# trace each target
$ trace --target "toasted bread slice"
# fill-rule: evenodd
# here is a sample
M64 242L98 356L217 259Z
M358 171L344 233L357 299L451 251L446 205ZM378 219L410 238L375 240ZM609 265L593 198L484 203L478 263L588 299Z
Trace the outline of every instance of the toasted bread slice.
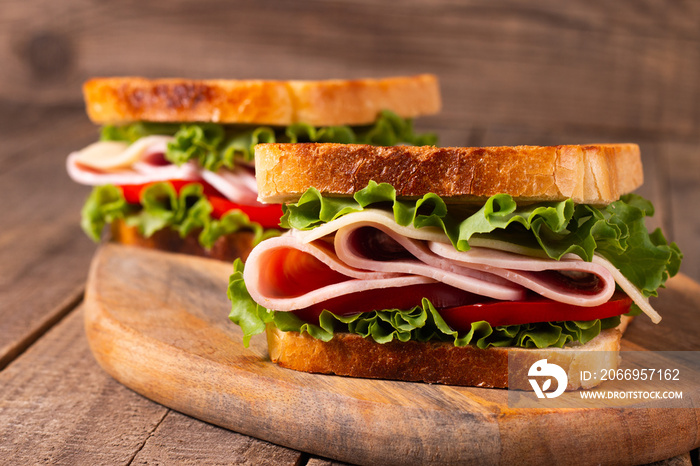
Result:
M541 358L558 365L567 372L569 383L567 389L591 388L601 382L597 380L581 380L581 371L586 370L592 372L603 369L618 369L618 355L622 333L619 328L606 329L586 344L562 348L529 349L519 348L498 348L480 349L473 346L458 347L446 342L407 342L393 341L382 345L355 334L336 333L331 341L325 342L297 332L283 332L270 323L266 328L269 355L272 361L283 367L299 371L365 378L373 378L495 388L532 389L528 386L509 386L508 357L517 358L516 367L526 369ZM515 380L526 380L525 376L517 376Z
M223 236L216 241L211 249L204 248L198 241L199 230L194 231L183 238L174 230L167 228L159 230L149 237L144 237L136 227L128 226L122 219L117 219L111 225L111 240L123 244L177 253L181 253L231 262L238 257L245 261L253 248L254 232L243 230Z
M318 126L371 124L381 110L390 110L405 118L437 113L441 106L437 76L425 74L411 77L397 77L377 79L309 81L223 80L149 79L137 77L96 78L85 82L83 89L87 112L92 121L101 124L121 124L138 121L167 122L208 122L277 125L283 126L301 122Z
M416 147L406 146L380 147L365 145L319 144L260 144L255 149L256 169L259 197L263 202L279 203L297 200L308 188L313 187L327 195L350 195L365 187L370 180L392 184L402 197L418 197L430 192L440 195L449 202L480 202L492 195L506 193L521 201L556 201L572 198L576 203L606 205L640 186L644 182L639 147L635 144L610 144L460 148Z

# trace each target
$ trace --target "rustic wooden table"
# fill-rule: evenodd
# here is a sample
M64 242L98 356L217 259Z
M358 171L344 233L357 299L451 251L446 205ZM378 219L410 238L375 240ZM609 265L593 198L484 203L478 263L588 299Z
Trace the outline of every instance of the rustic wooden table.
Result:
M0 464L121 464L332 464L326 460L222 429L172 411L125 388L102 371L91 356L84 334L81 303L89 264L96 248L79 229L79 211L89 189L71 183L64 168L66 154L95 140L96 130L83 113L79 85L87 76L139 74L149 76L307 78L378 76L431 72L439 74L446 106L440 116L426 119L422 126L439 132L445 145L548 144L591 142L640 142L647 179L640 192L654 202L658 212L649 225L662 227L687 255L681 272L700 282L700 113L696 102L700 91L700 5L694 2L646 4L643 9L635 2L567 2L565 11L554 0L537 7L514 0L497 6L484 2L419 1L405 0L380 5L369 1L316 2L242 1L234 8L221 0L156 2L103 2L32 0L7 0L0 4L0 190L6 198L0 214ZM652 339L656 348L700 350L700 321L689 312L700 305L686 302L684 315L669 316L658 329L637 321L626 336L634 343ZM670 460L665 464L698 464L697 450Z

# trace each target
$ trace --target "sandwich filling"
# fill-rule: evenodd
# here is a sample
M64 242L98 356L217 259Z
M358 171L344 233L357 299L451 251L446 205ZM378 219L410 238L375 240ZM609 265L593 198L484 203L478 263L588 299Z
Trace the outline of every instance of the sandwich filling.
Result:
M318 128L305 124L296 124L283 128L263 126L227 125L212 124L136 123L124 126L103 126L100 141L70 155L67 161L67 170L73 180L82 184L95 186L82 211L82 229L97 242L105 224L121 219L147 237L166 227L176 230L182 237L199 230L199 244L210 249L215 241L222 236L244 229L255 232L254 244L265 238L279 234L278 226L282 212L281 205L259 204L253 165L253 148L257 143L274 142L328 142L382 145L408 144L415 145L432 145L436 139L433 134L415 134L411 120L404 119L389 111L383 111L373 125L358 127L339 126Z
M651 203L632 193L603 208L566 201L518 205L512 197L503 193L491 197L479 208L447 203L438 196L430 193L416 200L399 200L392 185L371 183L351 198L325 197L311 188L296 203L286 205L281 225L290 231L256 245L244 267L238 262L230 281L229 296L232 301L231 320L243 328L245 344L268 325L276 325L280 330L304 332L328 342L336 331L356 333L382 343L393 340L452 341L455 345L545 347L587 343L604 329L619 325L621 314L645 312L655 323L661 318L647 301L679 269L682 256L676 244L668 244L660 230L648 233L643 218L654 214Z

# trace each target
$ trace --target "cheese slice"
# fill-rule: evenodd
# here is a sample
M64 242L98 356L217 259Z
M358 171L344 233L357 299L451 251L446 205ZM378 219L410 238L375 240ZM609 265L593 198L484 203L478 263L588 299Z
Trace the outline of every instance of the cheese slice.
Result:
M78 152L74 160L79 164L86 167L98 170L103 170L107 171L126 168L130 167L141 159L145 151L164 153L167 148L167 143L174 139L169 136L164 136L154 135L141 138L132 144L116 141L102 141L91 144Z

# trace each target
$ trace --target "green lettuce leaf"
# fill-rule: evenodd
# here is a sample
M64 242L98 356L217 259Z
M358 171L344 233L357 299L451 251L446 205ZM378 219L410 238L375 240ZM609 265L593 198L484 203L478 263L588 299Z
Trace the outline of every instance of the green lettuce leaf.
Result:
M120 189L111 185L106 185L93 189L81 211L81 227L88 236L95 241L99 241L102 232L106 224L122 218L133 213L133 207L128 204L124 198Z
M121 126L111 125L106 125L101 128L101 141L117 141L126 142L130 144L143 137L154 135L166 135L173 136L179 130L180 125L176 123L162 123L139 122Z
M421 305L408 310L388 309L346 316L338 316L326 310L320 314L318 325L302 321L294 313L268 310L254 302L247 291L243 278L243 265L240 261L234 264L234 271L229 280L228 296L233 305L229 318L243 330L243 343L247 347L252 336L264 332L266 324L273 324L281 330L305 333L323 341L331 340L335 332L348 332L372 339L378 343L387 343L393 341L446 341L458 346L473 345L483 349L502 346L532 348L561 347L570 342L586 343L599 334L601 330L619 325L619 317L580 322L576 321L534 323L495 327L484 321L472 323L469 331L461 334L451 329L428 299L423 299Z
M276 140L275 131L269 127L259 127L254 129L234 134L230 137L224 146L222 156L224 166L230 167L234 165L234 160L239 159L250 164L254 159L254 149L255 145L265 143L274 143Z
M81 228L94 240L98 241L105 225L117 219L123 219L129 226L136 227L141 234L148 237L162 228L170 228L178 232L183 238L194 231L199 231L198 238L200 244L206 248L211 248L220 237L242 230L251 230L254 234L254 244L272 236L280 235L281 231L276 229L264 229L260 224L251 221L246 214L239 210L229 211L217 220L210 215L213 209L206 197L200 184L194 183L184 186L178 194L169 182L159 182L151 185L144 189L141 196L141 206L127 203L120 189L112 185L99 186L94 188L82 210Z
M229 317L232 322L240 326L244 334L243 343L248 348L250 336L261 333L264 331L266 323L271 321L272 313L252 300L245 286L243 278L243 272L244 268L243 263L240 259L236 259L233 264L233 272L230 278L227 294L232 303L232 308ZM247 299L238 299L243 296L247 296Z
M437 141L437 137L434 133L416 134L413 127L413 121L410 119L404 119L392 112L386 110L381 112L376 122L371 126L359 128L355 130L357 143L385 146L390 146L402 143L418 146L427 145L436 145Z
M419 228L430 226L440 228L458 251L469 250L469 240L476 235L527 246L531 250L556 260L568 253L576 254L584 260L591 261L594 254L599 254L607 259L646 296L656 296L658 288L663 286L666 280L678 272L682 255L677 245L668 243L660 230L649 233L644 223L645 217L653 215L653 208L648 201L635 194L629 194L601 209L588 205L576 205L570 200L530 204L519 206L509 194L498 194L490 197L480 209L466 216L459 206L448 205L438 196L432 193L415 200L399 200L392 186L371 181L367 187L359 191L351 198L325 198L314 187L306 191L297 203L285 205L281 227L308 230L353 212L359 212L366 208L391 208L396 222L401 225Z
M195 161L200 166L210 171L215 172L226 162L230 162L232 167L232 160L228 161L220 154L219 148L224 140L225 135L225 131L222 125L206 123L182 125L180 129L174 136L174 140L168 143L165 155L166 159L177 165L181 165L191 160Z
M322 127L318 128L304 123L299 123L284 127L277 127L241 125L223 125L211 123L166 124L140 122L122 126L106 126L102 128L101 140L122 141L132 143L142 137L157 134L173 136L175 140L168 144L165 156L172 163L180 165L189 161L194 161L207 170L216 171L223 166L231 169L237 160L252 162L254 154L254 146L259 143L290 142L355 143L381 145L409 144L414 145L435 145L438 139L434 133L418 134L414 131L412 120L402 118L390 111L382 111L373 125L358 127L342 126Z

